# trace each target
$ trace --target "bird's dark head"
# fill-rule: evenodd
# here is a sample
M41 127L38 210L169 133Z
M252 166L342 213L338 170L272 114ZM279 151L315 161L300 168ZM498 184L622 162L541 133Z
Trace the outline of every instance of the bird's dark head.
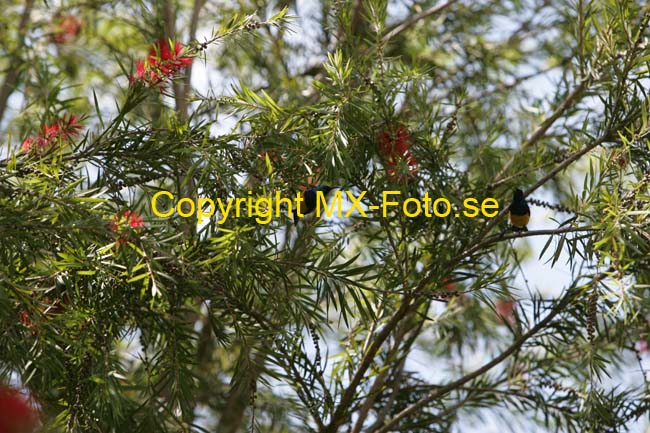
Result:
M521 201L525 200L523 191L520 189L518 188L514 190L513 200L516 201Z
M337 187L332 187L325 185L321 185L316 188L316 191L322 191L325 196L329 194L332 190L336 188Z

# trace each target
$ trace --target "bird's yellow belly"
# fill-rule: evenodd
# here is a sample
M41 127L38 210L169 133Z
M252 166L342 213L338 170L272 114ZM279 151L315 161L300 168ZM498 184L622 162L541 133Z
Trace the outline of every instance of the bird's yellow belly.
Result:
M523 227L527 226L528 222L529 222L530 216L529 214L519 215L517 215L510 213L510 220L513 226L518 227Z

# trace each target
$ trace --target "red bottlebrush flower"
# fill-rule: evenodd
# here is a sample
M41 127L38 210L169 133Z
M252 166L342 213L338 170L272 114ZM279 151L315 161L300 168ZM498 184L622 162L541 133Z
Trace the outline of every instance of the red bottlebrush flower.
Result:
M25 153L34 152L39 153L45 150L60 140L67 142L73 137L79 134L80 129L84 127L79 124L76 116L71 114L63 117L51 124L45 124L42 128L42 133L35 138L30 137L24 140L21 146L21 151Z
M78 124L78 118L74 114L70 114L70 115L62 117L56 124L57 128L57 133L61 136L67 140L74 136L78 135L83 127L82 125Z
M381 131L378 136L379 150L384 160L384 164L387 170L388 175L391 180L397 180L405 182L417 173L417 160L410 150L411 144L410 136L407 128L403 126L399 126L395 131Z
M173 43L173 52L172 47L168 41L164 39L160 39L149 52L149 55L146 61L139 60L136 64L136 72L134 76L130 77L131 82L138 81L142 82L148 86L154 86L160 84L166 77L170 77L176 74L182 69L191 65L193 60L190 56L181 56L183 49L183 45L179 42Z
M29 153L31 152L40 153L52 144L51 141L43 136L39 136L35 138L30 137L24 140L21 146L21 151L24 153Z
M132 82L136 81L140 81L150 86L154 86L162 81L161 75L157 72L156 63L152 62L139 60L136 64L136 74L130 78Z
M34 139L30 138L28 138L24 140L21 146L21 151L25 153L28 153L32 148L33 142L34 144Z
M514 326L516 319L514 314L515 302L511 300L501 299L497 301L495 306L496 308L496 312L502 324L507 322Z
M120 227L127 225L132 228L136 228L143 227L144 223L142 217L136 212L131 212L130 210L126 210L120 215L116 215L112 223L112 229L117 232L120 231Z
M158 42L158 52L156 52L156 47L151 49L149 55L149 60L156 59L157 54L160 61L160 69L164 75L172 75L182 68L192 65L192 57L179 57L183 50L183 45L179 42L174 42L174 52L172 52L169 42L161 38Z
M29 313L25 310L21 310L19 314L20 316L20 320L21 322L24 326L29 328L33 326L33 323L29 317Z
M134 212L130 212L128 210L124 212L124 218L128 219L128 222L131 228L133 228L144 227L144 223L142 217L138 214Z
M60 15L55 18L53 23L54 27L51 37L51 41L56 44L62 44L69 43L77 37L82 27L82 23L78 18L73 15Z
M442 280L443 285L442 288L446 291L455 291L457 288L457 284L449 280L451 279L447 277L443 277Z
M35 431L39 424L39 418L38 413L28 398L15 389L3 386L0 386L0 433L31 433Z
M410 139L408 131L404 126L400 126L394 131L384 131L380 132L378 137L379 145L379 149L382 155L386 158L404 157L410 150Z
M20 317L21 323L25 326L29 327L33 324L32 323L26 310L21 310L20 313Z
M406 154L410 149L410 139L408 130L405 127L401 126L396 131L394 144L396 153L401 156Z
M31 334L32 336L36 336L38 331L38 326L35 326L31 319L30 320L29 313L25 310L21 310L19 314L22 325L30 329L31 329ZM0 433L2 433L2 430L0 430Z
M405 183L415 176L417 173L417 161L414 156L410 155L401 161L393 162L388 161L387 165L387 172L388 176L391 180L400 182ZM405 167L400 166L402 162L406 163Z
M111 227L113 231L119 234L119 237L116 244L120 245L126 243L130 238L130 231L136 230L145 226L143 219L138 213L127 210L120 215L120 213L114 217L111 223Z
M57 122L51 125L44 125L43 128L42 137L46 138L47 139L53 139L57 137L60 133L60 126L58 122L57 120Z

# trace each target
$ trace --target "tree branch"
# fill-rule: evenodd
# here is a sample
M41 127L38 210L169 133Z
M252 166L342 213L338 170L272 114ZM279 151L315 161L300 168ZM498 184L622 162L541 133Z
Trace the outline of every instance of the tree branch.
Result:
M355 35L357 31L360 25L361 25L362 15L361 11L363 7L363 0L356 0L356 2L353 13L351 24L351 33Z
M545 135L548 130L564 113L584 92L587 88L591 78L584 78L579 84L563 101L557 109L552 113L550 117L546 119L522 145L518 151L514 153L496 176L494 182L488 187L493 189L493 185L497 182L508 172L518 155L526 151L537 143Z
M201 8L204 6L206 0L195 0L193 8L190 22L189 33L189 41L196 41L196 34L198 29L198 25ZM185 74L183 78L185 87L185 89L189 89L191 85L191 81L193 62L185 70Z
M358 414L358 418L351 432L352 433L359 433L361 430L369 412L384 384L390 371L387 365L385 365L383 370L377 376L369 391L366 399ZM393 345L386 356L386 360L385 364L388 364L392 362L398 352L401 343L404 337L409 330L408 321L403 321L395 337L395 341Z
M507 240L528 237L543 235L555 235L576 232L583 232L587 231L592 232L597 230L590 227L564 227L566 228L550 229L529 231L523 232L501 233L488 238L460 254L459 257L466 257L483 248L503 240Z
M602 135L584 148L576 152L559 164L532 186L524 192L525 197L529 195L570 165L582 156L603 143L611 139L611 132L614 128L613 127L609 129ZM490 221L481 232L476 242L480 241L488 232L502 220L509 211L509 207L504 207L499 213L499 214ZM466 252L457 257L465 256ZM456 257L452 262L457 261ZM475 246L471 248L475 251ZM474 244L475 242L471 242L470 244Z
M339 426L343 423L345 415L350 405L356 394L356 389L365 375L380 347L389 336L393 330L410 311L414 304L411 303L412 297L406 293L399 308L393 315L385 326L377 335L362 359L349 385L345 390L341 399L332 417L330 422L322 433L336 433Z
M30 19L31 11L35 0L27 0L18 26L18 42L16 47L10 55L8 69L3 83L0 89L0 124L1 124L7 107L8 99L15 89L20 73L24 61L21 57L21 52L25 45L25 35L27 31L27 27L30 23Z
M389 421L381 428L375 431L378 433L386 433L392 429L397 423L432 401L440 398L449 392L482 375L506 359L520 348L526 341L548 325L573 299L580 291L569 289L565 295L546 317L543 318L539 323L517 339L503 352L492 360L473 372L430 393L402 411Z
M408 18L402 22L394 26L382 37L381 42L385 44L392 38L398 35L416 24L417 22L430 16L443 11L458 1L459 0L449 0L448 2L430 7L430 8Z

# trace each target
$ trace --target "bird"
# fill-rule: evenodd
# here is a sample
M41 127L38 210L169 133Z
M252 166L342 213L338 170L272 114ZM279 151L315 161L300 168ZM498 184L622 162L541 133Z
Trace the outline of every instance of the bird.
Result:
M317 193L321 191L325 197L336 187L332 187L325 185L321 185L310 189L306 191L302 194L303 200L298 204L298 209L303 216L305 216L311 213L316 210L318 197ZM294 215L294 223L297 224L300 218L297 211Z
M513 231L528 231L527 227L530 217L530 209L525 199L523 191L518 188L514 190L513 199L509 207L509 216Z

